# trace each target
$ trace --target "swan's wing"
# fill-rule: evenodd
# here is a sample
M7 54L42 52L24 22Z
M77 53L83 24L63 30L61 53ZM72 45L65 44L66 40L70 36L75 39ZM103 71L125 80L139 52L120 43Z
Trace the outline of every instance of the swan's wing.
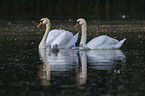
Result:
M99 46L103 44L104 44L104 43L106 40L108 36L102 35L104 36L100 36L93 39L86 44L86 47L89 47L91 49L95 49Z
M111 45L115 45L119 43L119 41L118 40L107 36L106 41L105 40L104 44Z
M122 40L117 44L113 46L115 50L116 49L119 49L122 45L126 39L125 37L123 40Z
M116 39L115 39L108 37L111 39L107 39L106 41L107 42L102 45L98 47L100 48L98 49L119 49L122 45L126 39L126 38L120 41L119 41Z
M79 32L78 34L77 32L77 34L73 36L73 37L68 43L65 47L65 48L69 48L77 42Z
M53 46L57 44L59 47L60 48L64 48L67 43L72 39L73 35L71 32L65 31L57 37L51 44L51 46Z
M120 48L123 43L121 43L121 42L116 39L112 38L108 36L103 35L98 37L97 37L93 39L87 43L86 47L89 47L91 49L116 49ZM124 38L123 42L126 40Z
M51 30L48 35L46 42L46 46L50 45L58 36L62 34L65 30L60 30L54 29L56 30Z

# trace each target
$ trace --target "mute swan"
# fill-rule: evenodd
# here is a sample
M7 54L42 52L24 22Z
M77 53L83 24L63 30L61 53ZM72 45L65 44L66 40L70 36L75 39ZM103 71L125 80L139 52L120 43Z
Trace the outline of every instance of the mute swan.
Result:
M77 20L77 24L74 26L77 27L79 25L81 25L82 29L82 34L81 38L80 45L79 49L81 50L94 49L105 49L103 50L108 49L119 49L126 39L126 38L120 41L119 41L116 39L114 39L108 36L104 35L97 37L93 39L86 44L87 34L87 24L85 20L86 19L81 18Z
M73 34L71 32L63 30L57 30L57 29L50 31L50 20L47 18L43 18L39 21L41 22L36 26L38 27L43 24L47 26L46 27L45 33L39 45L39 48L46 48L46 46L51 45L51 48L54 48L52 47L57 45L59 48L69 48L77 42L78 36L78 32L77 34L73 36Z

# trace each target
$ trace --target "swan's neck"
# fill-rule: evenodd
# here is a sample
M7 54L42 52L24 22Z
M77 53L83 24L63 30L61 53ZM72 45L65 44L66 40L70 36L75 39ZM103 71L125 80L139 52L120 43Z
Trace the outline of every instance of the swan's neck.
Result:
M48 34L50 30L50 24L46 24L46 29L43 37L39 45L39 48L46 48L46 41Z
M86 43L87 33L87 24L86 23L82 25L82 33L80 45L81 47L85 47Z

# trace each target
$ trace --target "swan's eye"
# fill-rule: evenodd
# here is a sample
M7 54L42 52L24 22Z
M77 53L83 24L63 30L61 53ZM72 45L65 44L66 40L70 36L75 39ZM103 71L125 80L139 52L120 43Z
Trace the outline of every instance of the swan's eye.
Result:
M77 21L77 24L81 23L79 22L81 21Z
M40 20L41 24L44 20Z

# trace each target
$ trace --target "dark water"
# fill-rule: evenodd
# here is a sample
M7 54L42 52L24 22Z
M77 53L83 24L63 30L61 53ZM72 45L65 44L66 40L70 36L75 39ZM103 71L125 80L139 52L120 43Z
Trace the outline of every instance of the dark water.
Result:
M38 45L40 41L45 30L44 26L39 27L41 28L36 28L37 22L40 20L1 20L0 25L0 58L1 56L0 63L0 96L143 96L145 92L145 63L144 44L145 40L144 38L145 34L141 31L131 32L129 30L125 31L124 30L115 32L116 31L108 32L105 31L101 32L94 32L97 30L101 30L101 27L97 29L94 28L93 29L94 21L89 21L88 32L88 40L99 35L107 34L111 37L116 37L120 40L126 37L127 39L123 45L120 50L92 50L88 51L68 50L62 50L58 53L52 53L47 49L38 49ZM51 29L58 29L62 28L70 31L76 34L81 28L73 29L75 24L73 20L65 20L63 21L55 20L51 22L52 24ZM95 23L98 24L98 22Z

